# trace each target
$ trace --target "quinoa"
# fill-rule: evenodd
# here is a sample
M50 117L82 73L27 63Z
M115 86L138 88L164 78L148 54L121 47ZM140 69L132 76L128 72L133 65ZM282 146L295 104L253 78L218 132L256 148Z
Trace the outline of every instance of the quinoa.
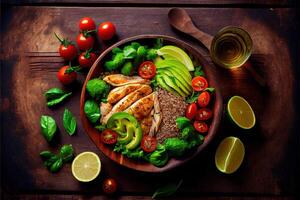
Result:
M158 92L158 98L160 106L162 120L160 125L160 129L158 131L156 135L157 140L161 143L167 138L174 137L178 137L180 133L179 130L176 125L176 121L175 121L177 117L184 116L187 103L186 103L184 98L179 96L174 95L167 91L159 87Z

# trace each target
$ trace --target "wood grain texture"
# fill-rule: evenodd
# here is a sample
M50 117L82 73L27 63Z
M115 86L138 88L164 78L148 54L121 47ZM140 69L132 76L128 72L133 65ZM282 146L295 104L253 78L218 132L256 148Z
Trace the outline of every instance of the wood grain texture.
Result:
M295 46L293 42L296 34L294 24L289 22L294 21L294 9L191 8L187 9L198 27L202 30L213 35L222 27L228 25L240 26L248 31L252 37L256 54L251 57L250 62L266 77L267 89L260 88L244 69L229 71L219 68L215 78L220 84L220 88L225 102L232 95L243 95L252 105L257 117L257 127L248 133L232 128L224 117L221 130L214 142L197 158L183 166L165 174L153 174L139 173L119 166L108 159L101 153L85 134L79 119L79 100L81 88L86 73L81 74L77 85L66 89L75 92L69 101L53 109L47 109L42 93L52 87L62 87L55 77L56 72L64 63L56 54L58 43L53 35L54 31L73 40L78 32L77 23L82 16L91 16L98 22L109 20L116 23L119 39L141 34L153 33L174 36L186 41L205 53L194 39L185 36L171 29L167 20L167 8L119 8L113 7L101 8L17 7L11 9L10 21L5 26L1 48L1 98L6 102L1 114L1 151L3 183L2 187L9 192L54 193L66 193L101 194L100 184L105 177L112 177L118 180L120 187L118 195L131 194L150 195L159 184L183 177L184 182L180 191L180 195L207 195L211 194L252 195L292 195L296 193L296 188L299 184L297 177L297 145L299 145L299 136L296 131L295 116L295 78L293 74L295 70ZM61 144L72 143L77 153L88 150L93 151L100 155L103 165L103 170L100 176L95 182L88 184L80 184L71 176L70 165L66 165L58 174L51 174L44 168L38 155L40 151L48 149L56 151ZM214 153L219 142L227 135L239 136L246 146L246 157L240 169L231 176L220 174L214 166ZM43 113L54 116L60 129L57 145L48 145L39 132L39 118ZM77 134L71 138L62 128L62 114L65 106L74 113L79 124Z

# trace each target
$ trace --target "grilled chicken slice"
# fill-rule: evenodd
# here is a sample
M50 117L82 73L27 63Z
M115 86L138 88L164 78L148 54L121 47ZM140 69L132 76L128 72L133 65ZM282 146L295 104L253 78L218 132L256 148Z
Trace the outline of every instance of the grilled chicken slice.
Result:
M161 112L158 98L157 92L154 92L154 105L152 117L152 124L149 131L149 135L153 137L154 137L156 133L157 133L162 120Z
M152 124L152 116L154 112L153 108L152 111L147 115L149 116L147 116L140 121L141 126L143 133L143 135L148 135Z
M125 110L135 102L140 99L146 96L152 92L152 88L148 85L143 85L142 87L131 93L126 96L113 106L112 110L103 118L103 123L107 123L107 122L111 115L117 112L120 112Z
M104 117L112 110L112 105L109 103L105 103L101 102L100 106L100 110L101 114L100 122L102 122Z
M127 109L124 111L131 114L137 118L139 120L140 120L147 116L151 111L153 107L154 103L154 93L152 93L140 99L133 104Z
M121 86L129 84L145 84L149 85L150 83L150 81L146 79L144 79L139 76L125 76L121 74L111 74L113 75L109 75L103 78L104 81L113 86Z
M107 99L109 103L113 104L117 102L124 97L130 93L142 87L144 85L140 84L128 84L123 86L117 87L110 91L110 92Z

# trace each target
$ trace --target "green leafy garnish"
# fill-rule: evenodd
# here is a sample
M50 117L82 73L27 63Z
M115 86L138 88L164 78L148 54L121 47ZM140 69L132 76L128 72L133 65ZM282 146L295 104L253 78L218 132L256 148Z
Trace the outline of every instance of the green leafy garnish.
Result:
M40 125L42 134L47 141L50 142L54 136L55 132L56 134L57 126L55 120L50 116L43 115L40 120Z
M199 67L195 67L194 76L204 76L205 75L203 69L202 71L202 66L197 66Z
M105 124L99 124L101 125L96 125L95 128L101 132L105 130L107 128Z
M166 184L167 185L162 186L156 190L152 196L152 199L163 197L165 197L173 195L180 187L183 181L182 178L179 182L175 182Z
M47 105L48 106L50 107L58 104L64 100L69 96L73 93L72 92L68 92L68 93L58 88L53 88L49 89L46 93L45 91L44 95L46 97Z
M97 102L93 100L87 100L85 103L84 107L84 111L86 115L86 116L89 120L91 123L95 123L99 120L101 115L100 112L100 108Z
M87 91L91 97L96 98L94 99L99 100L105 98L106 98L110 90L110 86L104 81L100 79L96 78L97 79L93 79L89 80L86 87Z
M69 145L65 145L61 147L60 152L59 154L63 161L64 162L69 162L73 159L74 155L74 150L71 144Z
M186 102L190 104L191 103L196 102L200 94L200 92L195 92L193 91L192 95L187 98L186 101Z
M215 88L209 87L204 90L207 91L211 93L213 93L215 90Z
M187 126L190 125L191 122L188 118L184 117L180 117L176 118L176 123L178 128L181 130Z
M76 121L76 120L73 114L67 109L64 110L63 119L63 125L66 131L70 136L74 134L76 129L77 124Z

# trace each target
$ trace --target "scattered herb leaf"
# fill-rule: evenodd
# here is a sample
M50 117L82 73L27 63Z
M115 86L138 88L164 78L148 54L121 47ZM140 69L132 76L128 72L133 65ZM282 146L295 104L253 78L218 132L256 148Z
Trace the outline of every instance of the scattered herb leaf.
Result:
M202 71L202 66L197 66L199 67L195 67L194 76L204 76L205 75L203 69Z
M40 125L42 134L47 141L50 142L54 136L54 134L55 134L57 130L57 126L55 120L50 116L43 115L40 120Z
M209 87L204 90L207 91L211 93L213 93L215 90L215 88Z
M157 189L153 195L152 198L153 199L161 197L165 197L170 196L176 192L180 187L183 181L182 178L179 182L169 183Z
M76 121L76 120L73 114L67 109L64 110L63 119L63 125L67 133L71 136L75 133L77 124Z
M98 103L93 100L87 100L85 103L84 107L84 111L87 117L91 123L95 123L99 120L101 115L100 114L100 109Z
M46 97L47 105L48 106L50 107L56 105L60 103L64 100L69 96L73 93L72 92L68 92L68 93L58 88L53 88L49 89L46 93L45 91L44 95Z

